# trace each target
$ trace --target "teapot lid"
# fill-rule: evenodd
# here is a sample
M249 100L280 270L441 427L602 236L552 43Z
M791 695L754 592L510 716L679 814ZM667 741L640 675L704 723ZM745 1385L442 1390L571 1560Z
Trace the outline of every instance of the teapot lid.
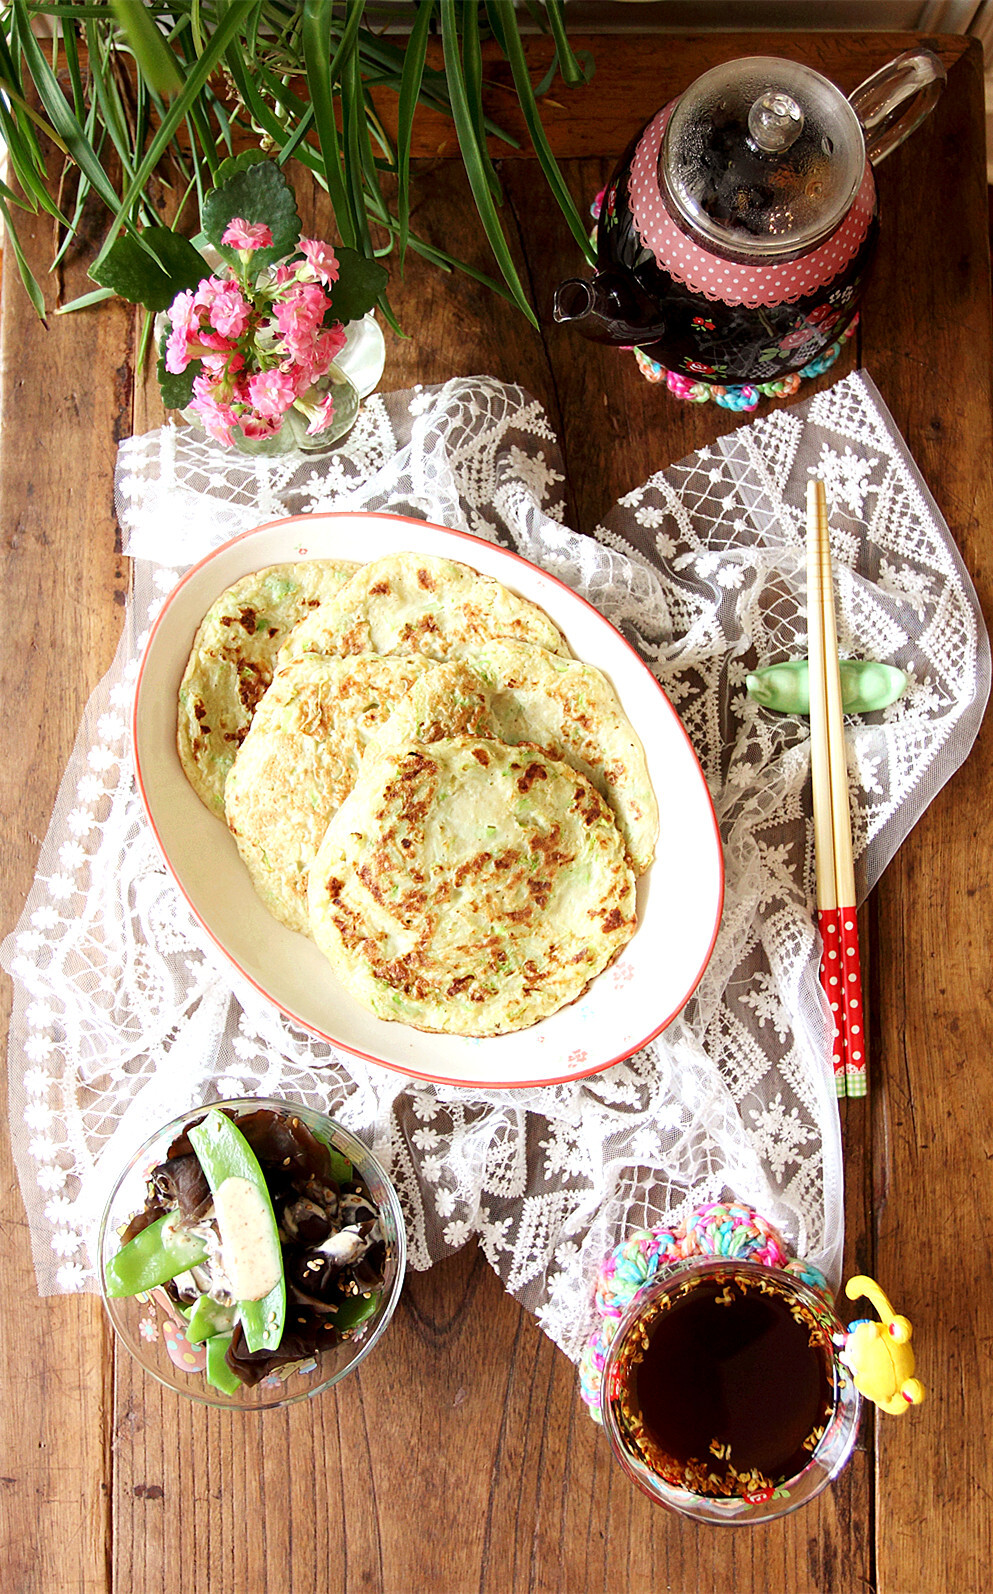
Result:
M863 178L866 156L862 127L850 103L834 84L808 67L788 60L758 56L734 60L707 71L682 94L669 116L659 156L658 173L661 188L675 216L704 246L742 260L792 257L814 247L836 229L848 211Z

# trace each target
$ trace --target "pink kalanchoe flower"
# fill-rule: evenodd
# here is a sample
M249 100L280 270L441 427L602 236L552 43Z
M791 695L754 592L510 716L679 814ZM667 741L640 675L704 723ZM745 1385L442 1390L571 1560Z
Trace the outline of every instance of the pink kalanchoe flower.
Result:
M344 326L340 323L335 323L329 328L322 330L316 339L315 354L315 363L318 375L324 375L332 362L345 345L346 335Z
M317 284L299 284L274 303L273 317L282 337L283 347L293 359L312 364L315 344L322 320L330 302Z
M189 350L186 332L181 326L173 326L168 334L164 354L165 369L172 374L180 374L186 370L192 356Z
M339 264L333 248L324 241L301 238L299 244L300 249L308 265L318 280L330 287L339 277Z
M232 218L222 236L222 244L239 250L251 252L263 247L270 247L273 242L271 229L264 223L251 224L243 218Z
M307 428L307 435L314 435L324 430L331 422L334 412L333 396L329 391L317 408Z
M224 338L234 340L240 337L248 326L252 308L235 281L208 278L206 284L201 284L199 296L203 304L204 311L215 331Z
M164 357L166 369L173 374L181 374L187 367L191 359L197 357L191 352L189 344L199 342L200 311L199 289L182 291L175 297L168 311L170 326Z
M219 398L215 380L199 374L194 380L191 406L199 415L208 434L228 446L234 446L233 428L237 423L238 419L230 405Z
M291 376L280 368L257 373L250 377L247 384L249 401L258 416L279 418L293 402L296 395L296 388Z
M239 416L239 424L245 437L254 440L263 440L278 434L282 422L277 418L262 417L250 411Z

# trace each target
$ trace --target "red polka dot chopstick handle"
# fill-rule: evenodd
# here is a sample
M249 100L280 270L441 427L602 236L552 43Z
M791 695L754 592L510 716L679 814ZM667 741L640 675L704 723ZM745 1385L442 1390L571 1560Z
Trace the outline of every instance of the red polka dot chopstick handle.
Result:
M857 922L849 792L826 500L823 482L815 481L808 484L807 505L808 647L810 687L811 760L816 866L818 925L824 941L820 977L836 1024L833 1048L836 1094L854 1097L866 1095L866 1048Z
M837 1096L857 1097L866 1095L865 1036L857 921L854 907L819 908L817 917L823 945L820 977L835 1023L832 1053Z

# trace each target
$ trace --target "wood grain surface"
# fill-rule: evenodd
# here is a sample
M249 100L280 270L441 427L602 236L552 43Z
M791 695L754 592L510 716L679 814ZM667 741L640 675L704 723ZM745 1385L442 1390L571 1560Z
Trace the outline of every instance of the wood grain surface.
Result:
M914 1324L928 1404L900 1420L867 1421L853 1462L835 1486L798 1515L756 1530L700 1529L653 1506L622 1478L578 1397L574 1369L507 1295L475 1248L409 1280L387 1341L339 1390L293 1410L245 1417L202 1409L159 1388L116 1349L95 1298L37 1298L25 1217L6 1137L0 1162L3 1223L0 1251L0 1581L5 1594L519 1594L674 1591L684 1594L977 1594L989 1585L993 1491L989 1235L993 1230L993 1093L989 950L993 937L989 826L990 736L984 730L967 764L934 801L887 871L862 918L868 997L872 1010L871 1099L842 1105L847 1165L847 1272L874 1271ZM112 507L115 443L162 419L155 387L134 370L135 318L120 304L38 325L8 264L0 325L0 524L3 529L1 667L7 718L0 851L5 933L18 918L84 703L114 654L127 578ZM990 292L983 141L982 58L975 42L940 39L950 83L931 120L880 168L883 241L858 341L822 385L860 362L876 381L956 538L988 615L993 605ZM742 420L726 411L677 403L641 379L630 356L586 342L549 322L553 286L582 267L564 224L523 159L504 162L507 225L543 322L540 333L466 277L443 278L414 257L390 293L409 337L389 337L384 390L482 372L525 385L545 406L564 448L571 525L589 530L623 492ZM585 207L636 126L707 66L744 53L786 54L818 67L848 90L912 41L908 36L806 34L592 39L599 76L564 105L553 138L574 197ZM491 270L459 164L440 156L427 127L415 178L414 221L426 236ZM85 290L87 242L47 289L50 304ZM51 256L47 221L24 238L39 274ZM326 216L304 187L297 196L319 232Z

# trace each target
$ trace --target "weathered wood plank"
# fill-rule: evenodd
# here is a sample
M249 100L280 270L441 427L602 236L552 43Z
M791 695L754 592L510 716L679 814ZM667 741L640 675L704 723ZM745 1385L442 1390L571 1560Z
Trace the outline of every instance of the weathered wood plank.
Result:
M16 921L31 883L40 845L86 699L114 655L127 576L117 548L110 484L116 438L130 430L131 365L130 318L120 306L74 320L53 318L47 331L37 322L12 268L4 274L0 342L0 525L3 534L0 555L0 687L8 721L0 764L0 885L4 934ZM28 1233L6 1133L0 1149L0 1185L5 1229L17 1242L0 1248L0 1361L7 1371L5 1398L0 1402L0 1538L5 1586L19 1592L69 1590L104 1591L110 1550L110 1335L98 1300L37 1298ZM22 225L23 248L43 280L52 248L49 222ZM84 291L84 268L74 263L66 271L69 295ZM3 980L1 1023L6 1034L11 987Z
M920 1374L931 1390L927 1405L898 1422L883 1418L877 1424L878 1575L881 1594L908 1589L978 1591L986 1586L992 1550L988 1433L993 1425L993 1366L988 1325L993 1297L988 1268L971 1263L966 1234L986 1235L993 1224L993 1187L986 1173L993 1153L993 1083L985 1063L993 1045L988 948L993 937L993 898L987 812L993 752L988 721L969 760L935 800L889 867L876 893L880 971L876 986L876 1254L879 1280L916 1325ZM884 225L902 247L882 253L864 317L863 355L959 545L987 616L993 615L993 482L993 372L985 174L976 163L963 170L962 153L983 138L982 55L975 45L952 71L929 137L905 144L879 170Z

